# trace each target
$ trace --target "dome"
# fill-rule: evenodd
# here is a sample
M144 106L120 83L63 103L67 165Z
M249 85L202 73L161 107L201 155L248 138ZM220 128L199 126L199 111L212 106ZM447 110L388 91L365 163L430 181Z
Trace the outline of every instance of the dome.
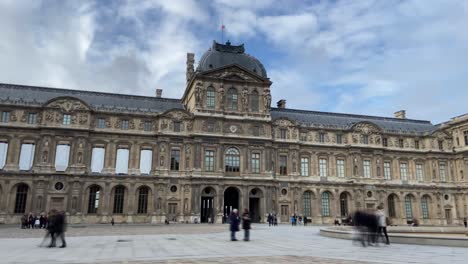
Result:
M267 78L266 70L260 61L254 57L245 53L244 45L234 46L229 41L224 44L217 43L216 41L213 41L213 46L207 51L203 54L199 62L197 69L198 72L202 72L214 69L233 64L237 64L250 71L264 78Z

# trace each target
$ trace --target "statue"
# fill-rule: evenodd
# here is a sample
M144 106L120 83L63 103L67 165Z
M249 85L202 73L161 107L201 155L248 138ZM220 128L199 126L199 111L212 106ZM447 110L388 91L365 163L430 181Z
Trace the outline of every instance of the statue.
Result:
M244 111L248 111L248 90L246 87L242 92L242 104Z
M271 95L268 93L266 93L264 97L264 108L265 112L269 112L270 111L271 101Z
M219 92L219 96L220 108L223 109L224 107L224 98L225 92L223 87L221 84L221 86L218 92Z
M202 95L200 94L202 94L201 89L199 85L201 84L199 83L197 83L197 86L195 90L195 100L196 106L200 106L201 104L202 99Z

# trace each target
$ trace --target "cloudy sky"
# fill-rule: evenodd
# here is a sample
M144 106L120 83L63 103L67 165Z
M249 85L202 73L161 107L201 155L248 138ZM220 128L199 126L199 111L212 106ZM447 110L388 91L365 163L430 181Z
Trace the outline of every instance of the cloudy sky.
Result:
M156 87L164 89L163 96L177 98L182 95L185 87L185 61L187 52L195 52L196 60L211 46L212 40L221 40L220 26L223 22L226 27L225 38L234 44L245 43L247 52L262 60L272 81L273 102L285 98L289 108L390 116L397 110L406 109L409 118L430 120L437 123L468 112L468 0L391 0L327 1L221 0L205 1L183 0L76 0L0 0L0 82L145 95L154 95Z

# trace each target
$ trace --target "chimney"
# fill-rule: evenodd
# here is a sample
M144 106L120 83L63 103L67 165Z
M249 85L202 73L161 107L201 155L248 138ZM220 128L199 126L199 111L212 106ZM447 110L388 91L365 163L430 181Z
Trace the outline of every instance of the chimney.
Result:
M189 82L192 77L194 73L194 65L195 61L194 57L194 53L187 53L187 57L186 66L187 66L186 73L186 79L187 83Z
M406 112L405 110L402 110L395 112L394 115L395 118L404 119L406 119Z
M286 108L286 100L284 99L282 99L277 102L277 106L278 108L282 108L282 109Z
M156 89L156 96L157 98L161 98L162 95L162 91L164 90L160 89Z

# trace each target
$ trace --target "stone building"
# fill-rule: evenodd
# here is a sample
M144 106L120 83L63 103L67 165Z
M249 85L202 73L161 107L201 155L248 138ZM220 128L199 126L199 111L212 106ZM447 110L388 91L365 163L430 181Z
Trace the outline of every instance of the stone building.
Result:
M407 119L404 111L397 111L394 118L287 109L285 100L279 100L277 109L271 107L270 81L261 62L246 53L243 46L215 43L202 57L194 69L194 54L187 54L186 88L182 99L161 98L161 89L153 96L140 96L6 84L0 84L0 223L17 223L22 215L30 212L37 214L55 208L66 211L72 223L107 223L112 216L117 222L159 223L165 220L184 222L218 222L234 208L249 208L255 222L264 221L268 212L276 213L280 222L288 222L291 214L306 215L315 223L328 223L344 218L357 208L374 208L381 203L394 223L403 224L415 218L423 224L459 224L467 214L468 186L464 174L468 169L468 115L453 118L442 124L434 125L427 121Z

